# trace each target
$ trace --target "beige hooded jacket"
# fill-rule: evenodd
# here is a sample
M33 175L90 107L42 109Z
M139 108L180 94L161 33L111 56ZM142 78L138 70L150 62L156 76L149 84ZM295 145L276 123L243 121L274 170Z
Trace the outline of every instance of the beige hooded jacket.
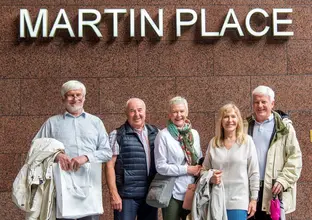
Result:
M284 205L285 213L287 214L296 210L296 183L299 179L302 167L302 155L295 131L290 120L286 117L282 118L277 112L273 111L275 123L275 132L272 138L267 154L266 168L265 172L262 211L270 212L270 201L272 198L272 180L274 179L282 184L284 190L282 194L282 198ZM252 136L252 132L254 123L254 119L251 115L247 120L245 128L247 128L249 134Z

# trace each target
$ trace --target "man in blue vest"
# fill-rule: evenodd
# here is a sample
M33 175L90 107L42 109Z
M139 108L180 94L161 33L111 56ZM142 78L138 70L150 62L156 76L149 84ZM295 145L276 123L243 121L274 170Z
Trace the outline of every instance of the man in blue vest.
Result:
M109 189L111 206L114 211L114 220L157 220L158 213L156 208L147 205L145 201L149 186L156 173L154 158L154 141L158 131L156 127L145 123L146 113L146 106L142 99L132 98L127 101L126 108L127 121L122 126L111 132L109 136L110 144L113 154L112 160L107 163L106 168L106 179Z

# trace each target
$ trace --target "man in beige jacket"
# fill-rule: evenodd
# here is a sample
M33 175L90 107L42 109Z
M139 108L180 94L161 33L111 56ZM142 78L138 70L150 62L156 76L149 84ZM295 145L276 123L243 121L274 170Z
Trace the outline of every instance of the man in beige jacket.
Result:
M277 112L273 111L274 103L274 91L270 88L266 86L259 86L252 91L253 105L253 115L247 118L248 126L248 134L252 136L256 146L259 163L260 173L260 188L255 219L264 220L271 220L270 214L270 201L274 195L278 195L283 202L286 214L295 211L296 207L296 183L299 179L302 167L302 156L296 134L291 122L283 112Z

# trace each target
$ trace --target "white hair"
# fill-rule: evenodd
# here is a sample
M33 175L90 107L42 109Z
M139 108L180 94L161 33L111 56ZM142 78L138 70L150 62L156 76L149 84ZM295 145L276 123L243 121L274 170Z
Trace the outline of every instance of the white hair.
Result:
M274 92L270 87L261 85L261 86L256 87L253 91L252 94L252 96L257 95L263 95L268 96L271 102L275 101L275 94Z
M184 104L184 105L186 109L187 115L188 113L188 104L186 99L180 96L177 96L173 98L169 101L169 113L171 110L172 105L180 104Z
M83 83L80 82L76 80L72 80L68 81L62 85L61 90L61 94L63 98L65 98L65 94L69 91L74 90L82 89L83 94L85 97L86 93L86 88Z
M144 101L142 99L138 98L130 98L126 103L126 113L128 110L128 106L131 101L138 101L142 103L144 110L146 110L146 105Z

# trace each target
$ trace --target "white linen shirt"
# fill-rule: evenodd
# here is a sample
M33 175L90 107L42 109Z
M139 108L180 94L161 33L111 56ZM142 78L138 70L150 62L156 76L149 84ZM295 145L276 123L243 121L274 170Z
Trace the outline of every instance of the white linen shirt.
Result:
M172 137L166 127L157 134L155 141L155 147L154 152L156 169L159 174L169 176L177 176L175 183L173 191L173 198L178 200L183 201L187 188L188 184L194 183L194 176L187 174L187 166L184 153L181 147L179 142ZM200 145L200 140L198 132L192 128L191 132L193 133L194 143L194 147L197 154L199 158L202 157L202 153Z

